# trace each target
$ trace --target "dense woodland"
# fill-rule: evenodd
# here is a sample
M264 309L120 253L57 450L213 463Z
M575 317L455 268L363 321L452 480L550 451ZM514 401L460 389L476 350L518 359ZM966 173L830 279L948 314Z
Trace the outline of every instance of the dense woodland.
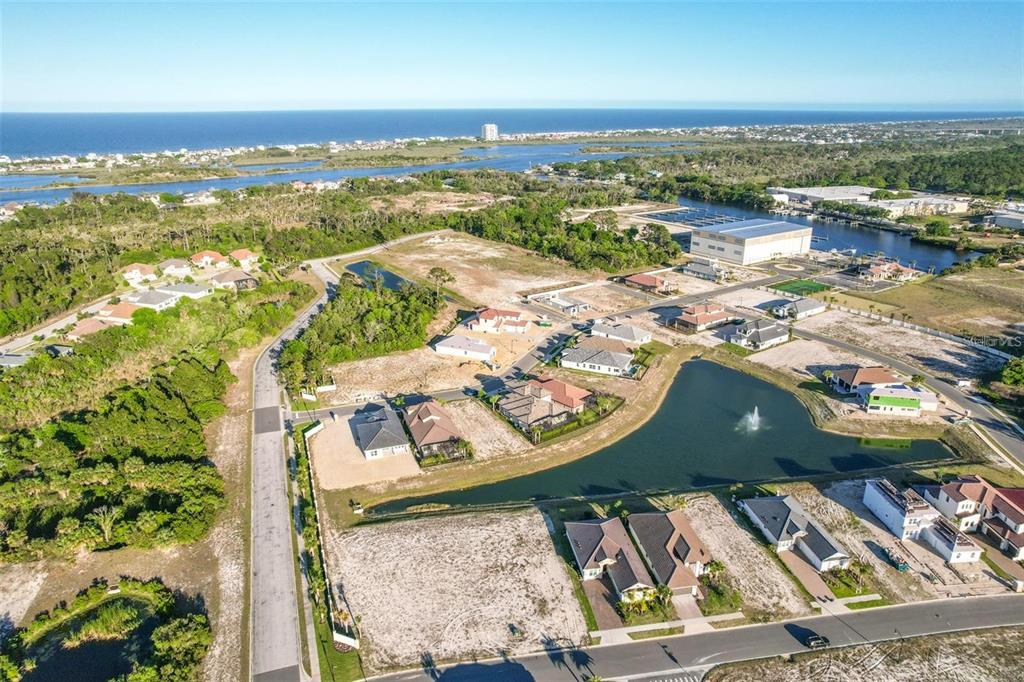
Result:
M194 541L206 532L223 503L223 480L207 459L203 427L225 410L220 398L234 378L222 360L207 363L196 357L188 356L155 370L147 381L112 392L91 408L33 428L13 431L0 444L0 557L10 562L52 556L70 556L80 548L96 549L123 546L147 547Z
M392 352L422 347L426 341L426 328L443 305L443 298L430 289L412 284L403 285L398 292L382 287L379 282L371 282L367 287L346 277L339 284L336 295L314 319L301 337L286 344L278 362L280 373L287 387L294 393L329 379L327 367L344 361L379 356Z
M57 414L87 407L125 382L130 383L147 375L151 369L183 352L224 354L257 343L261 338L282 328L313 295L312 288L297 282L263 283L259 288L235 295L224 293L196 301L185 299L175 308L160 312L144 309L135 312L132 325L105 329L77 343L75 354L55 358L45 353L37 353L25 365L0 372L0 427L6 430L38 424Z

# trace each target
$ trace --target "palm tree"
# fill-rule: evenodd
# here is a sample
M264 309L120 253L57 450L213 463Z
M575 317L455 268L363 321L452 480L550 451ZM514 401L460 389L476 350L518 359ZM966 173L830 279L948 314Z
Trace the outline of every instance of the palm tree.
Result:
M105 505L96 509L86 517L97 525L101 532L106 543L110 542L113 534L114 526L121 514L121 509Z

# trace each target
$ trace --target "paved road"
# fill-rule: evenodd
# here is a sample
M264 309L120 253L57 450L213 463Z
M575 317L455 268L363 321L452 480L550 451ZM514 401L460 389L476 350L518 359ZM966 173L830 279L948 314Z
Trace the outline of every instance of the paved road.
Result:
M287 458L284 446L284 411L281 405L281 389L275 373L275 362L285 342L298 336L325 304L336 277L325 265L331 259L309 261L312 272L328 285L328 292L321 296L284 331L258 359L254 367L252 406L252 510L250 660L251 678L258 682L298 682L306 677L302 670L298 620L301 598L296 589L297 564L292 545L293 528L287 493ZM377 246L344 256L354 258L372 254L387 247ZM390 244L424 236L420 234L402 238Z
M59 330L77 322L79 313L95 313L105 306L108 300L118 294L113 292L101 299L86 305L70 313L64 314L59 317L20 335L6 338L0 341L0 354L17 353L21 349L34 343L34 337L41 335L45 337L53 336Z
M701 672L718 664L763 658L806 651L801 641L812 631L831 639L833 647L892 641L907 637L970 629L1024 624L1024 595L1008 595L936 601L859 611L837 616L821 616L780 623L732 628L714 632L585 649L558 650L510 659L404 672L378 678L390 682L466 682L484 679L547 682L576 682L589 676L599 676L605 680L647 680L700 679ZM894 642L883 647L887 651L896 647Z
M821 342L855 354L864 356L909 375L918 374L925 377L928 388L939 393L964 410L969 410L974 421L985 430L987 434L1008 452L1020 465L1024 465L1024 437L1011 421L991 409L988 405L976 402L959 389L944 381L938 379L933 375L920 367L909 364L878 352L820 334L794 327L794 335L800 337Z

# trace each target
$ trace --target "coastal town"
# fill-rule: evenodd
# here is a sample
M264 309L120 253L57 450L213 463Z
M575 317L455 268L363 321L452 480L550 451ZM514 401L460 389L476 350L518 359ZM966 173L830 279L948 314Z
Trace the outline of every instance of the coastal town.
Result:
M1024 2L528 2L76 2L2 2L0 110L0 682L1020 682L1024 656Z

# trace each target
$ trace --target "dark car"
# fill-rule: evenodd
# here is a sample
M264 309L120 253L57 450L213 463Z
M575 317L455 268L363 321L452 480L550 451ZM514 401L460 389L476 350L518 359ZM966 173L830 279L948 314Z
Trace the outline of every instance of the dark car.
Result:
M805 643L808 648L813 649L823 649L829 647L830 643L829 639L823 636L816 634L812 634L807 639Z

